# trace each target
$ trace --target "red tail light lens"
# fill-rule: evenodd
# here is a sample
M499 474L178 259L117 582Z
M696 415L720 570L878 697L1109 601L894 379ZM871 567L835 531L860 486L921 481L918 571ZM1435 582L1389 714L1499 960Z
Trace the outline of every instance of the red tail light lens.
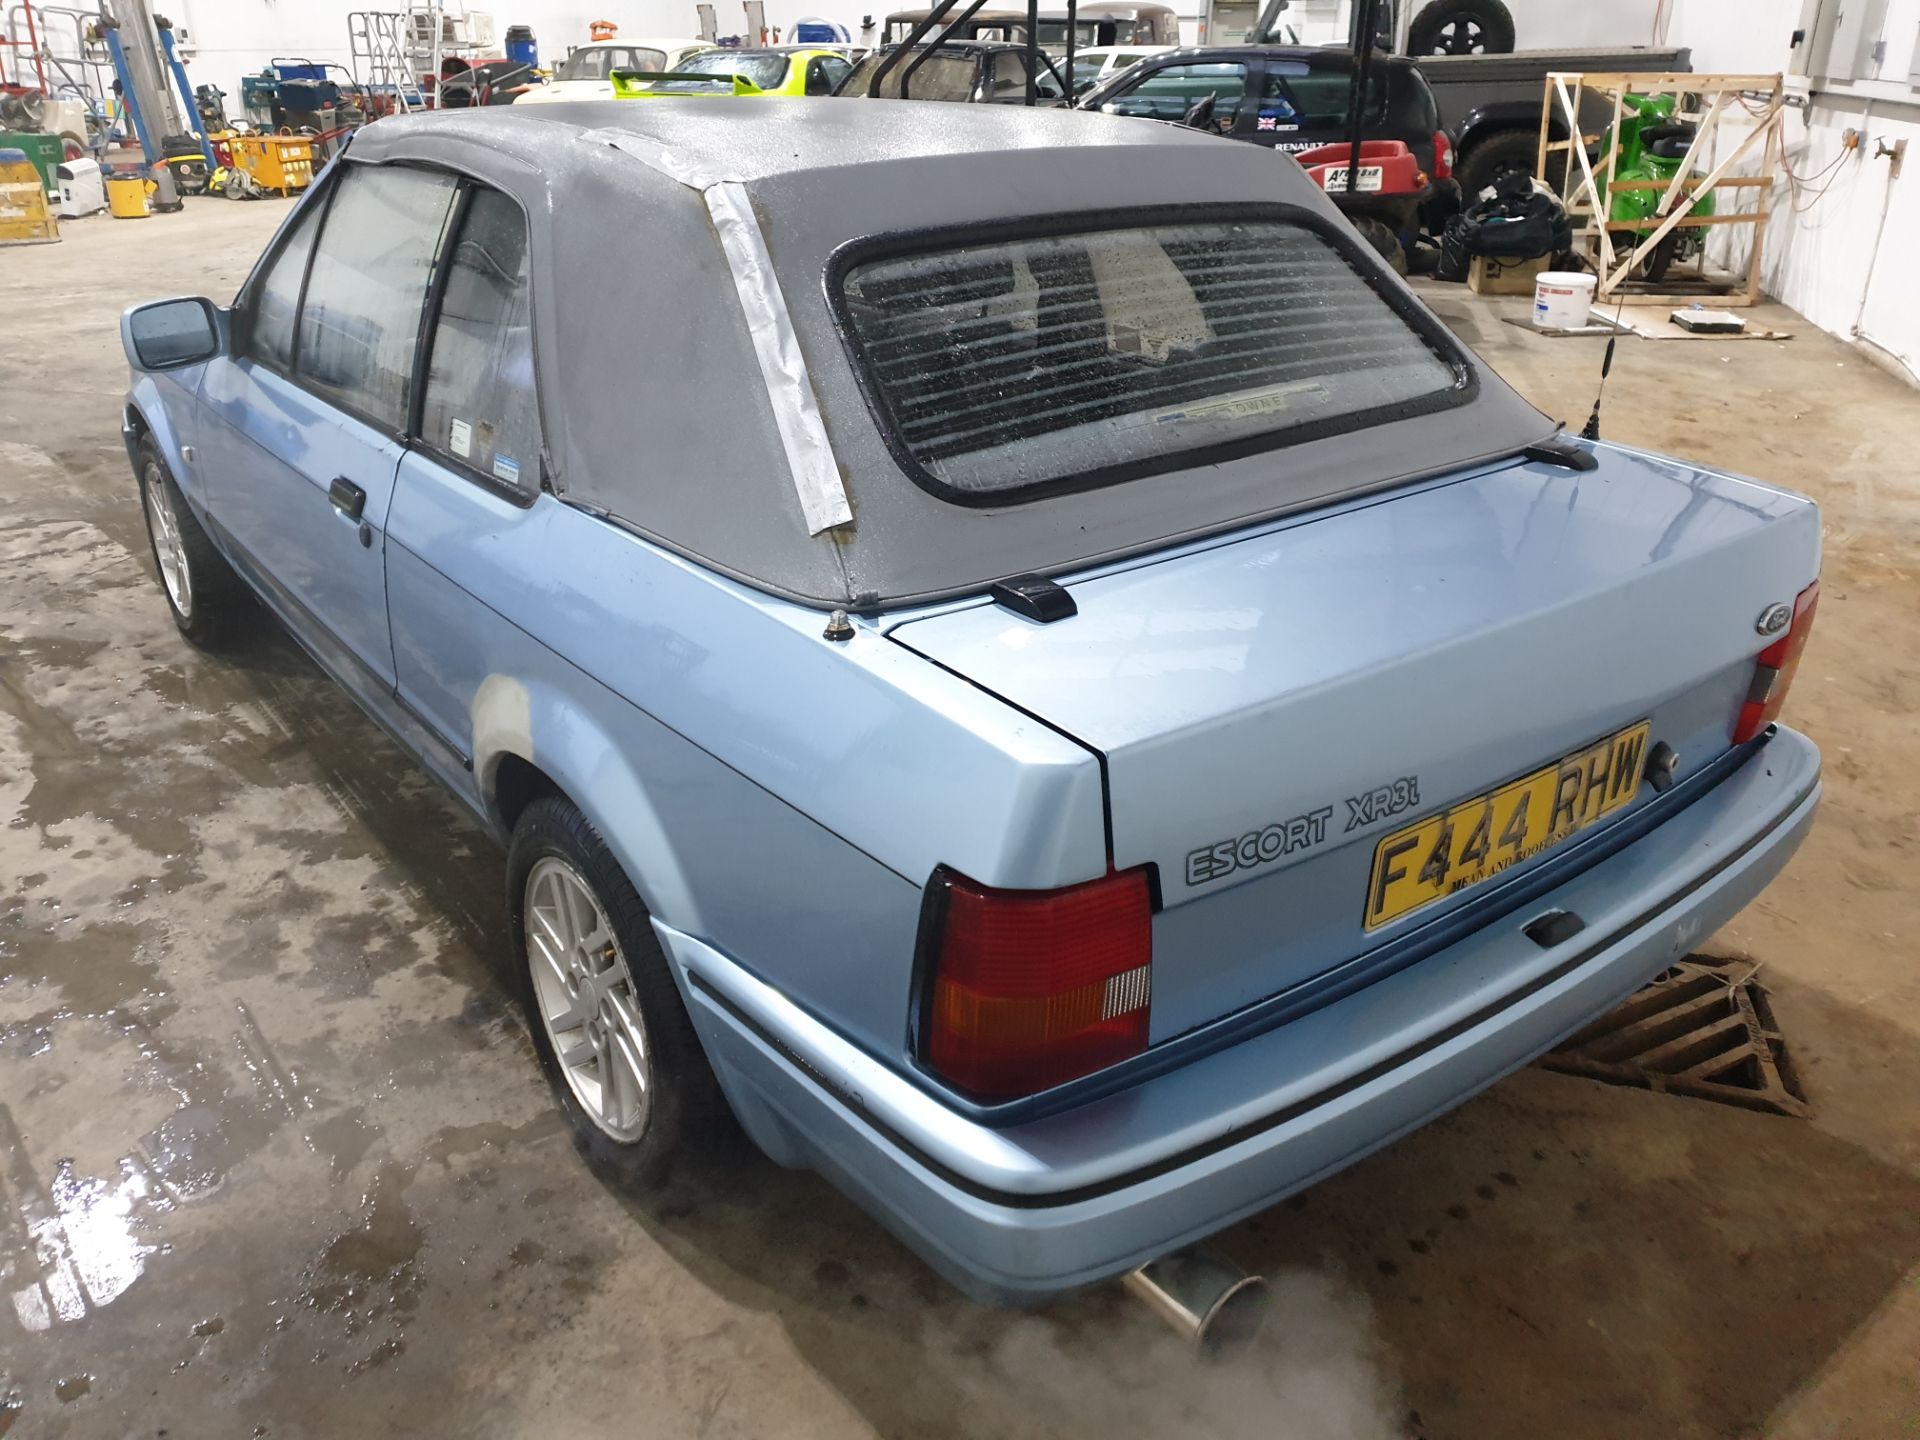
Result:
M1434 179L1441 180L1451 178L1453 173L1453 146L1445 131L1436 131L1434 135Z
M1818 602L1819 584L1816 580L1796 596L1792 617L1787 630L1758 655L1747 699L1742 706L1732 734L1733 743L1738 744L1752 739L1776 719L1784 703L1810 634Z
M931 945L923 1055L930 1068L956 1088L984 1099L1007 1099L1049 1088L1142 1052L1147 1046L1151 993L1151 894L1145 870L1133 870L1050 892L990 889L942 869L932 878L926 943Z

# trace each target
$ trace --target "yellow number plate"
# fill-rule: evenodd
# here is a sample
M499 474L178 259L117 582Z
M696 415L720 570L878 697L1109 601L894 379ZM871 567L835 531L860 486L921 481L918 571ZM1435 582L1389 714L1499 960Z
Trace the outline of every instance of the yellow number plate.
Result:
M1645 720L1538 771L1419 820L1384 837L1376 846L1364 913L1364 929L1370 931L1481 882L1556 845L1631 801L1639 789L1650 726Z

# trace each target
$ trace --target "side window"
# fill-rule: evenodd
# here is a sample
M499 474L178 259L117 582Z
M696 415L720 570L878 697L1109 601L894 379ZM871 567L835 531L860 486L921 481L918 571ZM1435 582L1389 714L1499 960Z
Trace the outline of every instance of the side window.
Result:
M1179 123L1195 104L1210 95L1214 97L1212 128L1224 131L1232 128L1246 90L1247 67L1234 62L1163 66L1144 75L1138 82L1100 107L1108 113L1138 116Z
M518 205L496 191L474 191L449 263L443 297L431 339L420 437L434 449L491 478L530 492L537 490L540 436L533 368L526 221Z
M292 367L295 324L301 289L326 197L315 196L262 276L243 300L243 354L274 369L285 371Z
M398 433L405 426L419 325L456 184L451 175L395 166L354 166L349 161L320 236L300 316L296 373L307 385L372 423Z
M1314 129L1345 125L1351 93L1351 77L1336 70L1321 69L1269 60L1258 115L1261 130ZM1370 79L1364 124L1383 124L1386 112L1386 87L1377 71Z
M1001 51L994 58L993 83L989 98L992 102L1025 104L1028 70L1025 53L1017 51ZM1039 98L1059 98L1063 91L1050 69L1043 63L1037 72L1036 93Z
M851 71L852 65L842 57L822 57L819 62L826 76L827 86L825 93L831 94L837 91L840 85Z

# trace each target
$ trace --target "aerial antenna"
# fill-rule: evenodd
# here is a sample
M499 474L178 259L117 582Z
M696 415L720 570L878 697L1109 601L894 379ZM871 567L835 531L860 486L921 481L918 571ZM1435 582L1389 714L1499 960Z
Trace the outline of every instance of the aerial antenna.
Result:
M1600 380L1592 410L1581 432L1581 438L1591 441L1600 440L1599 424L1602 400L1607 379L1612 366L1626 297L1623 291L1617 306L1613 330L1609 336L1601 367Z

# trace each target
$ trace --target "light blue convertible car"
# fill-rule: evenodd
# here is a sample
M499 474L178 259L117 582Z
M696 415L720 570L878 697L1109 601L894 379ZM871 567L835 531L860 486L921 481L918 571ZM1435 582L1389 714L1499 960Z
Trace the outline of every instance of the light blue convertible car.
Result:
M126 432L168 601L188 638L211 643L259 598L339 682L505 841L511 913L533 1036L586 1153L642 1185L732 1114L776 1161L819 1169L959 1285L997 1300L1032 1299L1134 1270L1318 1180L1521 1066L1700 943L1760 891L1808 832L1820 790L1816 748L1774 721L1813 618L1820 539L1816 507L1778 488L1560 433L1447 334L1290 162L1258 148L1098 115L981 107L661 100L388 119L364 131L294 209L232 305L172 300L129 311Z

